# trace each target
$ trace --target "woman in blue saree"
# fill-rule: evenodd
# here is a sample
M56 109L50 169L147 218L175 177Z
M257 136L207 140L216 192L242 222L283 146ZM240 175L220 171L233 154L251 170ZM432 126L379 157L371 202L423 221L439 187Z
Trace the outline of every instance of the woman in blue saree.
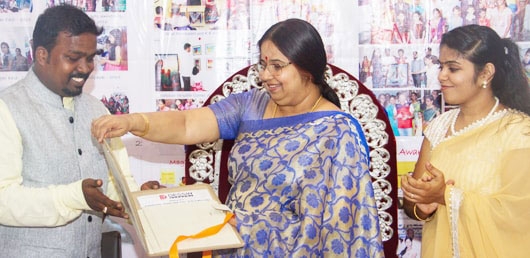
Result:
M93 122L92 128L94 136L101 141L105 138L115 137L131 132L148 140L167 143L190 144L214 141L218 139L235 139L229 158L229 179L232 184L226 203L236 216L230 223L236 227L246 244L241 248L217 251L213 255L225 257L384 257L380 235L377 210L369 170L369 152L362 129L356 119L340 110L339 98L325 81L326 55L320 35L312 25L300 19L290 19L277 23L268 29L258 43L260 51L260 61L256 65L264 90L255 89L239 94L233 94L221 101L206 107L186 111L150 113L115 116L105 116Z

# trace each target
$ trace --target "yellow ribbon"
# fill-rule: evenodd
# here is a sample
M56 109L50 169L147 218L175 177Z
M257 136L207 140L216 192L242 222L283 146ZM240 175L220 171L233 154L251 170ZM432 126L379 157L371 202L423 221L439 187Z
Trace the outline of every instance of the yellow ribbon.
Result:
M169 256L171 258L179 258L178 250L177 246L180 241L191 238L200 238L204 237L211 236L219 232L224 226L234 215L233 213L227 212L224 221L220 224L209 227L198 233L193 235L187 236L182 235L177 237L170 249ZM203 258L206 257L211 257L211 251L204 251L203 254Z

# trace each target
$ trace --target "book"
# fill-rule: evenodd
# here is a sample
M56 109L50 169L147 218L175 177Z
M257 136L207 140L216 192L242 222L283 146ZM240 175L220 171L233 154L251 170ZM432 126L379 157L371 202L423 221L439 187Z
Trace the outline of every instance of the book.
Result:
M220 202L212 187L208 184L198 184L152 190L137 191L131 192L122 171L107 142L105 140L102 145L107 163L122 202L133 226L139 237L146 252L150 256L157 256L168 255L171 248L177 238L184 238L177 243L178 253L194 252L242 247L244 243L236 229L229 224L224 222L230 210ZM221 226L220 230L213 235L201 237L194 236L204 230L216 226Z

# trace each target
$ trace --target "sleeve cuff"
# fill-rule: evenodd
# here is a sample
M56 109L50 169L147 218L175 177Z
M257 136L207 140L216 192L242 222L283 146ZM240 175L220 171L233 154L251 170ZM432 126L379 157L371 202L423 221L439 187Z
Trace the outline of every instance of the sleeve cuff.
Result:
M80 180L65 186L56 188L56 193L62 200L63 205L68 208L76 210L91 210L86 201L83 193L82 186L82 181L84 180Z

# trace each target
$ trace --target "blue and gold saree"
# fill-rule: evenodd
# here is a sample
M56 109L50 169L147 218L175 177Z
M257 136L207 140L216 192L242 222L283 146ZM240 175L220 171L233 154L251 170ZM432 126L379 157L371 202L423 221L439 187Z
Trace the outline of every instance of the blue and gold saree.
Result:
M236 135L234 145L229 156L229 179L232 186L228 195L227 204L236 214L238 230L245 242L245 246L238 249L221 251L216 253L229 257L383 257L383 248L379 234L378 215L369 170L369 155L362 129L358 122L348 114L335 111L316 112L281 118L261 119L268 94L261 92L254 91L237 95L237 101L226 99L239 104L221 104L211 108L217 116L222 108L242 106L243 111L227 119L226 111L223 118L218 118L222 137L232 134ZM239 123L227 126L220 123L235 120ZM232 133L227 133L227 128L232 128Z

